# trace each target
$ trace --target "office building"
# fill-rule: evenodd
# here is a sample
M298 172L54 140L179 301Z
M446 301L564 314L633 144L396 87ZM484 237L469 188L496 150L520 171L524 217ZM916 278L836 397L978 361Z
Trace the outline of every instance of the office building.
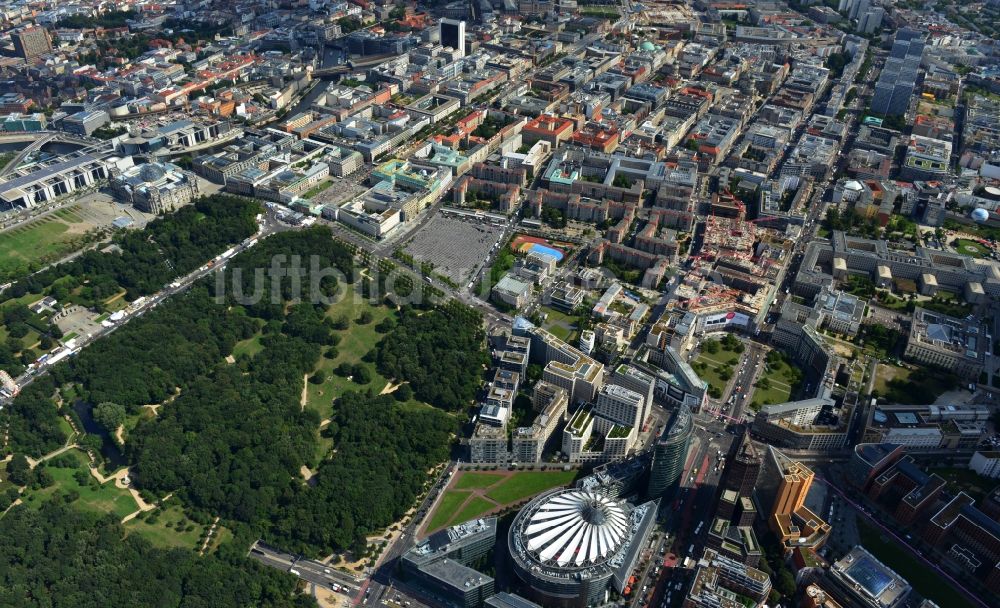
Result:
M74 114L63 119L61 123L62 129L67 132L83 136L90 136L94 131L110 122L110 118L107 112L103 110L95 110L91 111L82 111Z
M676 488L683 470L693 430L693 417L686 407L681 406L675 412L665 427L663 432L654 444L649 483L647 489L647 495L652 498L660 498Z
M623 593L655 526L658 501L652 501L637 505L589 491L574 488L550 491L535 498L519 512L512 523L508 537L508 546L514 572L524 585L529 598L545 606L582 607L603 602L609 589Z
M400 557L400 570L406 579L429 592L448 606L456 608L480 608L494 592L494 580L468 566L489 553L496 541L496 518L486 518L466 522L435 533L409 550Z
M26 60L29 60L37 56L50 52L52 49L51 39L47 31L44 27L34 26L27 26L15 30L10 33L16 55Z
M925 519L930 513L927 511L937 504L938 497L945 489L945 480L935 474L929 475L915 465L911 457L907 456L879 475L872 481L867 491L869 498L881 504L901 525L908 526Z
M543 365L543 380L563 388L568 392L573 403L593 401L603 383L604 366L578 349L561 340L546 330L535 326L525 319L518 316L514 321L512 332L516 335L529 337L531 341L531 362Z
M977 317L959 319L918 307L913 312L907 344L904 356L917 362L946 369L964 378L976 380L984 369L987 346L986 332Z
M511 461L517 463L533 463L542 461L545 446L552 436L561 421L565 419L569 398L568 393L563 389L540 380L535 385L532 402L537 415L530 425L514 429L511 439Z
M640 420L645 421L652 406L656 384L655 378L651 375L635 367L623 363L618 366L612 375L610 383L627 388L640 394L644 400L644 407Z
M485 605L490 608L541 608L543 607L518 595L505 592L500 592L487 599Z
M763 460L761 450L750 440L749 433L744 430L740 442L735 442L727 459L726 468L721 481L722 488L734 490L741 496L751 496L757 480Z
M460 57L465 57L465 34L466 22L461 20L445 19L440 20L440 41L442 46L451 48L457 51Z
M804 505L815 474L802 463L793 460L772 446L768 446L755 490L755 501L760 515L786 548L819 548L824 544L831 530L830 526Z
M737 596L744 596L751 599L758 604L766 600L771 590L771 582L767 574L762 571L721 555L709 548L704 554L697 564L693 581L686 594L683 604L684 608L736 608L745 604L737 600Z
M853 447L850 461L848 465L848 481L863 491L867 490L873 480L902 458L904 451L903 446L886 443L860 443Z
M923 531L924 540L939 549L946 559L963 570L970 572L994 594L1000 594L1000 523L988 517L974 505L974 501L966 492L961 492L931 517L928 524Z
M992 450L988 451L976 451L969 463L969 469L984 477L996 479L1000 477L1000 451Z
M879 115L903 115L907 111L917 78L924 47L923 33L903 28L898 31L892 48L875 86L871 107L873 113Z
M611 384L603 386L597 396L597 400L594 410L595 415L601 416L617 424L633 428L640 428L642 424L642 414L645 410L645 398L640 394L621 386Z
M35 164L17 169L14 173L0 179L0 209L29 208L71 193L81 188L92 186L109 177L110 169L114 167L123 168L130 166L132 161L131 157L117 160L99 158L90 154L83 155L45 165Z
M845 608L897 608L903 606L912 589L908 582L878 560L861 546L856 546L842 558L834 563L825 575L823 587Z

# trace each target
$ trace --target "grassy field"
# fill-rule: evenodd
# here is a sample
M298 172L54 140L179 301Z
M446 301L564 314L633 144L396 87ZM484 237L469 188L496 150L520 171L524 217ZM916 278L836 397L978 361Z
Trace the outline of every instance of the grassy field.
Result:
M945 374L926 369L911 370L908 368L878 363L874 388L880 396L885 398L892 403L919 404L929 404L934 402L938 396L954 388L954 379Z
M136 518L126 523L125 527L128 534L134 533L143 537L154 545L165 549L176 548L187 549L191 550L200 547L199 539L205 527L188 519L182 508L179 504L174 504L165 509L158 509L147 514L145 519ZM182 522L180 528L177 527L178 522ZM187 529L192 526L191 530Z
M570 483L576 477L576 471L565 471L545 472L525 471L514 474L498 485L492 487L487 493L487 497L502 505L514 503L552 488Z
M693 366L699 377L709 383L710 386L715 387L721 392L725 390L728 380L722 379L719 369L732 368L739 360L741 354L720 348L718 352L711 354L704 351L700 352L693 362Z
M952 243L956 251L961 254L976 258L982 258L990 256L990 252L986 247L975 241L959 238Z
M457 511L471 494L469 491L447 490L439 502L428 524L428 530L435 530L444 526L453 518Z
M78 207L74 205L62 209L44 217L21 225L0 234L0 277L9 277L28 272L31 264L51 262L71 252L77 247L75 243L81 235L69 232L70 225L82 221L76 212Z
M310 188L306 193L301 196L304 198L309 199L313 197L322 192L331 186L333 182L329 180L325 180Z
M784 362L780 362L773 365L768 364L764 373L758 379L753 397L753 402L763 405L782 403L789 401L795 385L800 381L801 373Z
M863 546L879 560L909 582L918 593L942 606L953 608L973 608L973 605L958 594L932 569L882 535L878 530L863 522L859 522L859 530Z
M454 525L474 519L483 514L488 512L497 506L495 503L477 496L473 496L465 505L454 517L450 523Z
M240 341L236 343L233 349L232 356L237 359L243 356L252 357L263 349L261 342L262 334L258 333L252 337L245 340Z
M458 490L487 488L495 484L504 478L502 474L496 473L490 473L470 472L466 471L461 473L453 487Z
M337 346L338 356L333 359L322 357L315 371L325 371L326 380L320 384L308 383L306 407L316 410L322 418L328 418L332 413L332 401L349 390L371 390L378 394L388 383L387 379L378 374L374 364L362 361L362 357L374 348L382 336L374 328L389 315L395 316L395 312L384 306L379 305L373 306L365 301L346 296L329 308L327 316L333 319L344 317L350 321L347 329L333 332L341 338ZM372 376L371 384L361 385L348 378L337 375L334 370L343 363L354 365L359 364L368 368ZM366 324L359 323L358 319L366 310L372 315L372 321Z
M554 335L564 341L575 346L579 338L579 332L577 326L577 319L553 308L542 305L539 309L540 312L547 314L547 318L543 324L543 328L549 331Z
M549 489L568 484L575 478L577 471L522 471L511 474L472 472L460 472L452 487L446 491L428 522L427 529L431 531L470 520L498 508L517 503Z
M139 507L127 490L117 488L112 481L102 484L97 484L96 480L89 484L88 460L82 452L74 449L66 452L77 459L79 465L74 468L46 466L55 481L51 486L35 491L26 492L24 500L30 507L37 508L57 494L64 496L75 492L79 497L70 504L80 509L101 514L110 513L119 518L136 511ZM82 486L76 479L76 471L84 471L88 476L88 483Z

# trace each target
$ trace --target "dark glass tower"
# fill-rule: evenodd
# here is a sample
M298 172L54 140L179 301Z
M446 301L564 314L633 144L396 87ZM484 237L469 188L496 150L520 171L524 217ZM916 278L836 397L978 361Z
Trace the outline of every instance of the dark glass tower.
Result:
M655 443L647 493L650 499L663 497L668 491L676 488L684 466L693 430L693 420L690 411L684 406L680 406L669 421L661 435Z

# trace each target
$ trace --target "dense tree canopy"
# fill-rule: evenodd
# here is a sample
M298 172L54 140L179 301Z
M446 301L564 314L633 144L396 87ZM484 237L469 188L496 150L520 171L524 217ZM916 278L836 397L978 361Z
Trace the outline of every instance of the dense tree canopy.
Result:
M287 506L283 508L269 536L271 540L291 550L311 550L326 554L332 549L346 549L358 536L364 536L399 519L413 503L427 479L426 471L448 457L449 434L455 430L455 422L450 416L432 409L416 410L400 408L391 395L373 396L361 393L348 393L336 401L334 418L330 425L336 444L336 454L320 466L316 486L299 489Z
M220 608L254 606L281 608L304 608L316 605L312 597L293 595L294 582L291 576L243 559L242 552L198 557L190 551L157 549L134 533L126 537L123 528L110 517L100 519L51 500L36 511L23 506L15 507L0 520L0 606L24 608L105 608L111 606L156 606L162 608Z
M469 404L481 384L482 366L487 361L484 348L484 332L479 314L450 314L445 310L418 311L408 307L401 310L400 320L380 343L377 360L379 371L385 376L409 382L417 398L433 405L449 410L460 410Z
M18 430L17 450L37 455L57 448L65 439L57 424L60 412L52 398L58 385L72 384L87 403L115 402L134 412L138 405L176 396L131 430L125 448L136 485L155 495L174 494L174 499L201 516L221 516L228 528L247 531L245 539L260 535L283 547L316 555L363 545L363 537L398 520L423 490L429 469L446 459L456 420L448 414L387 395L354 392L338 397L323 435L333 440L333 450L324 456L319 445L319 414L299 404L304 377L314 372L322 354L338 342L325 306L309 300L299 301L298 283L307 288L318 274L320 290L329 296L354 275L351 254L334 242L327 227L276 234L230 262L222 283L206 280L131 322L34 384L1 414ZM478 313L452 302L437 308L402 310L399 323L388 328L382 342L398 342L398 348L384 348L378 355L395 369L393 376L408 381L414 396L453 410L470 401L479 384L484 338ZM225 606L230 600L241 605L291 605L291 596L265 592L264 581L236 593L225 580L217 590L221 601L205 602L187 552L170 579L158 579L150 593L162 593L166 601L147 602L142 590L127 598L117 579L103 587L97 583L81 584L80 589L102 588L96 595L104 605ZM151 562L122 580L142 580L166 553L152 550L129 537L119 544L88 538L83 541L100 547L92 559L113 558L112 577L120 564L131 565L133 551ZM243 305L229 287L233 279L249 289L260 273L263 293L279 296ZM301 269L278 276L253 271L270 268L276 255L302 259ZM226 361L236 342L256 337L260 351ZM72 568L71 582L78 573L100 571L103 564L87 562ZM229 566L209 559L205 567L221 580ZM316 469L314 484L305 484L300 472L303 465ZM54 588L57 583L32 581L28 588ZM47 558L37 556L37 567L47 572ZM330 276L322 268L337 268L341 279ZM65 536L84 533L55 529ZM18 545L14 539L0 553Z

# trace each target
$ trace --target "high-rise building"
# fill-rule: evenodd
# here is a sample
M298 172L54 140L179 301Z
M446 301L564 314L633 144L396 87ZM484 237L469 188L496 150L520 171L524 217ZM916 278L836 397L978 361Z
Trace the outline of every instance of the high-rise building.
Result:
M772 446L768 446L768 453L764 461L757 487L758 505L767 518L769 522L776 516L789 514L802 507L814 478L814 472L801 463L793 460Z
M594 410L595 415L599 415L617 424L633 428L641 428L642 420L642 414L645 408L645 404L643 395L624 387L616 385L604 385L597 396L597 401Z
M683 470L693 429L693 422L691 413L686 407L680 406L669 421L660 437L656 441L654 448L647 494L650 498L658 498L663 496L670 490L676 487Z
M827 539L832 527L804 505L815 475L814 472L800 462L793 460L772 446L768 446L755 488L755 498L758 512L768 526L788 548L801 547L819 548Z
M442 19L440 22L440 40L443 47L450 47L456 50L464 57L465 43L465 31L466 23L464 20Z
M720 483L721 489L735 491L740 497L750 497L757 481L762 463L762 456L760 451L750 439L748 432L744 432L740 441L733 444L734 448L728 456L726 467Z
M872 113L880 115L902 115L906 112L917 78L924 47L923 33L913 30L903 29L898 31L892 48L875 87L871 107Z
M51 39L46 28L35 26L29 26L12 31L10 35L14 45L15 53L19 56L27 60L52 50Z

